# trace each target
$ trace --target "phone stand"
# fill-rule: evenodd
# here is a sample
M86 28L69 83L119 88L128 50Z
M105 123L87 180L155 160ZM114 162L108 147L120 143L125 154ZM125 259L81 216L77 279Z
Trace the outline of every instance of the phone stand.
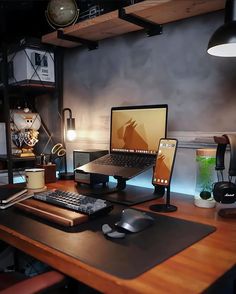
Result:
M165 193L165 186L157 185L154 186L154 190L153 194L157 197L154 198L158 199L163 197Z
M164 204L156 204L149 206L150 210L157 212L173 212L177 210L177 207L173 205L170 204L170 186L165 187L163 186L164 191L166 188L166 203ZM157 189L155 184L155 190ZM155 194L155 191L154 192Z

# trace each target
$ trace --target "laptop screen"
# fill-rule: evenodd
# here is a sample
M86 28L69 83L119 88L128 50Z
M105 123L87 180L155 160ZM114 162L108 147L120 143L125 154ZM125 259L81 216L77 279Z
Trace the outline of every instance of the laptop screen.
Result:
M160 138L166 138L167 120L168 106L165 104L162 105L150 105L140 106L118 107L113 107L111 110L111 125L110 148L110 152L120 152L144 154L155 155L157 151Z

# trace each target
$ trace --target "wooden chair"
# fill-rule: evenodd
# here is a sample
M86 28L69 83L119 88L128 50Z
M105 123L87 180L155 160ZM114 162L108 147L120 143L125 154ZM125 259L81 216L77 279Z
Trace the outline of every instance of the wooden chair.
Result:
M46 293L50 293L50 290L54 291L53 290L61 288L66 285L66 277L62 274L56 271L53 270L46 272L33 277L32 278L22 277L22 275L15 273L0 273L0 294L18 294L22 293L27 294L39 293L43 292ZM59 291L54 293L61 293Z

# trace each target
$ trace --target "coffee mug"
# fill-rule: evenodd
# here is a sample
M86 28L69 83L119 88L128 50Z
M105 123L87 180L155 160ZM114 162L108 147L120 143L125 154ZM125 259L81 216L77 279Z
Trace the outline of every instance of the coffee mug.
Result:
M33 168L31 169L26 169L25 171L26 183L26 187L29 189L35 190L42 189L45 187L45 170L41 168Z

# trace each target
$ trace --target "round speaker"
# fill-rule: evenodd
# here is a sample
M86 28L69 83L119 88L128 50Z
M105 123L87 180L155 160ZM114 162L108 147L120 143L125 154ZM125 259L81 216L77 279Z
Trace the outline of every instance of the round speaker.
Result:
M215 183L213 189L213 193L214 199L218 202L227 204L234 203L236 200L236 184L229 182L224 181Z

